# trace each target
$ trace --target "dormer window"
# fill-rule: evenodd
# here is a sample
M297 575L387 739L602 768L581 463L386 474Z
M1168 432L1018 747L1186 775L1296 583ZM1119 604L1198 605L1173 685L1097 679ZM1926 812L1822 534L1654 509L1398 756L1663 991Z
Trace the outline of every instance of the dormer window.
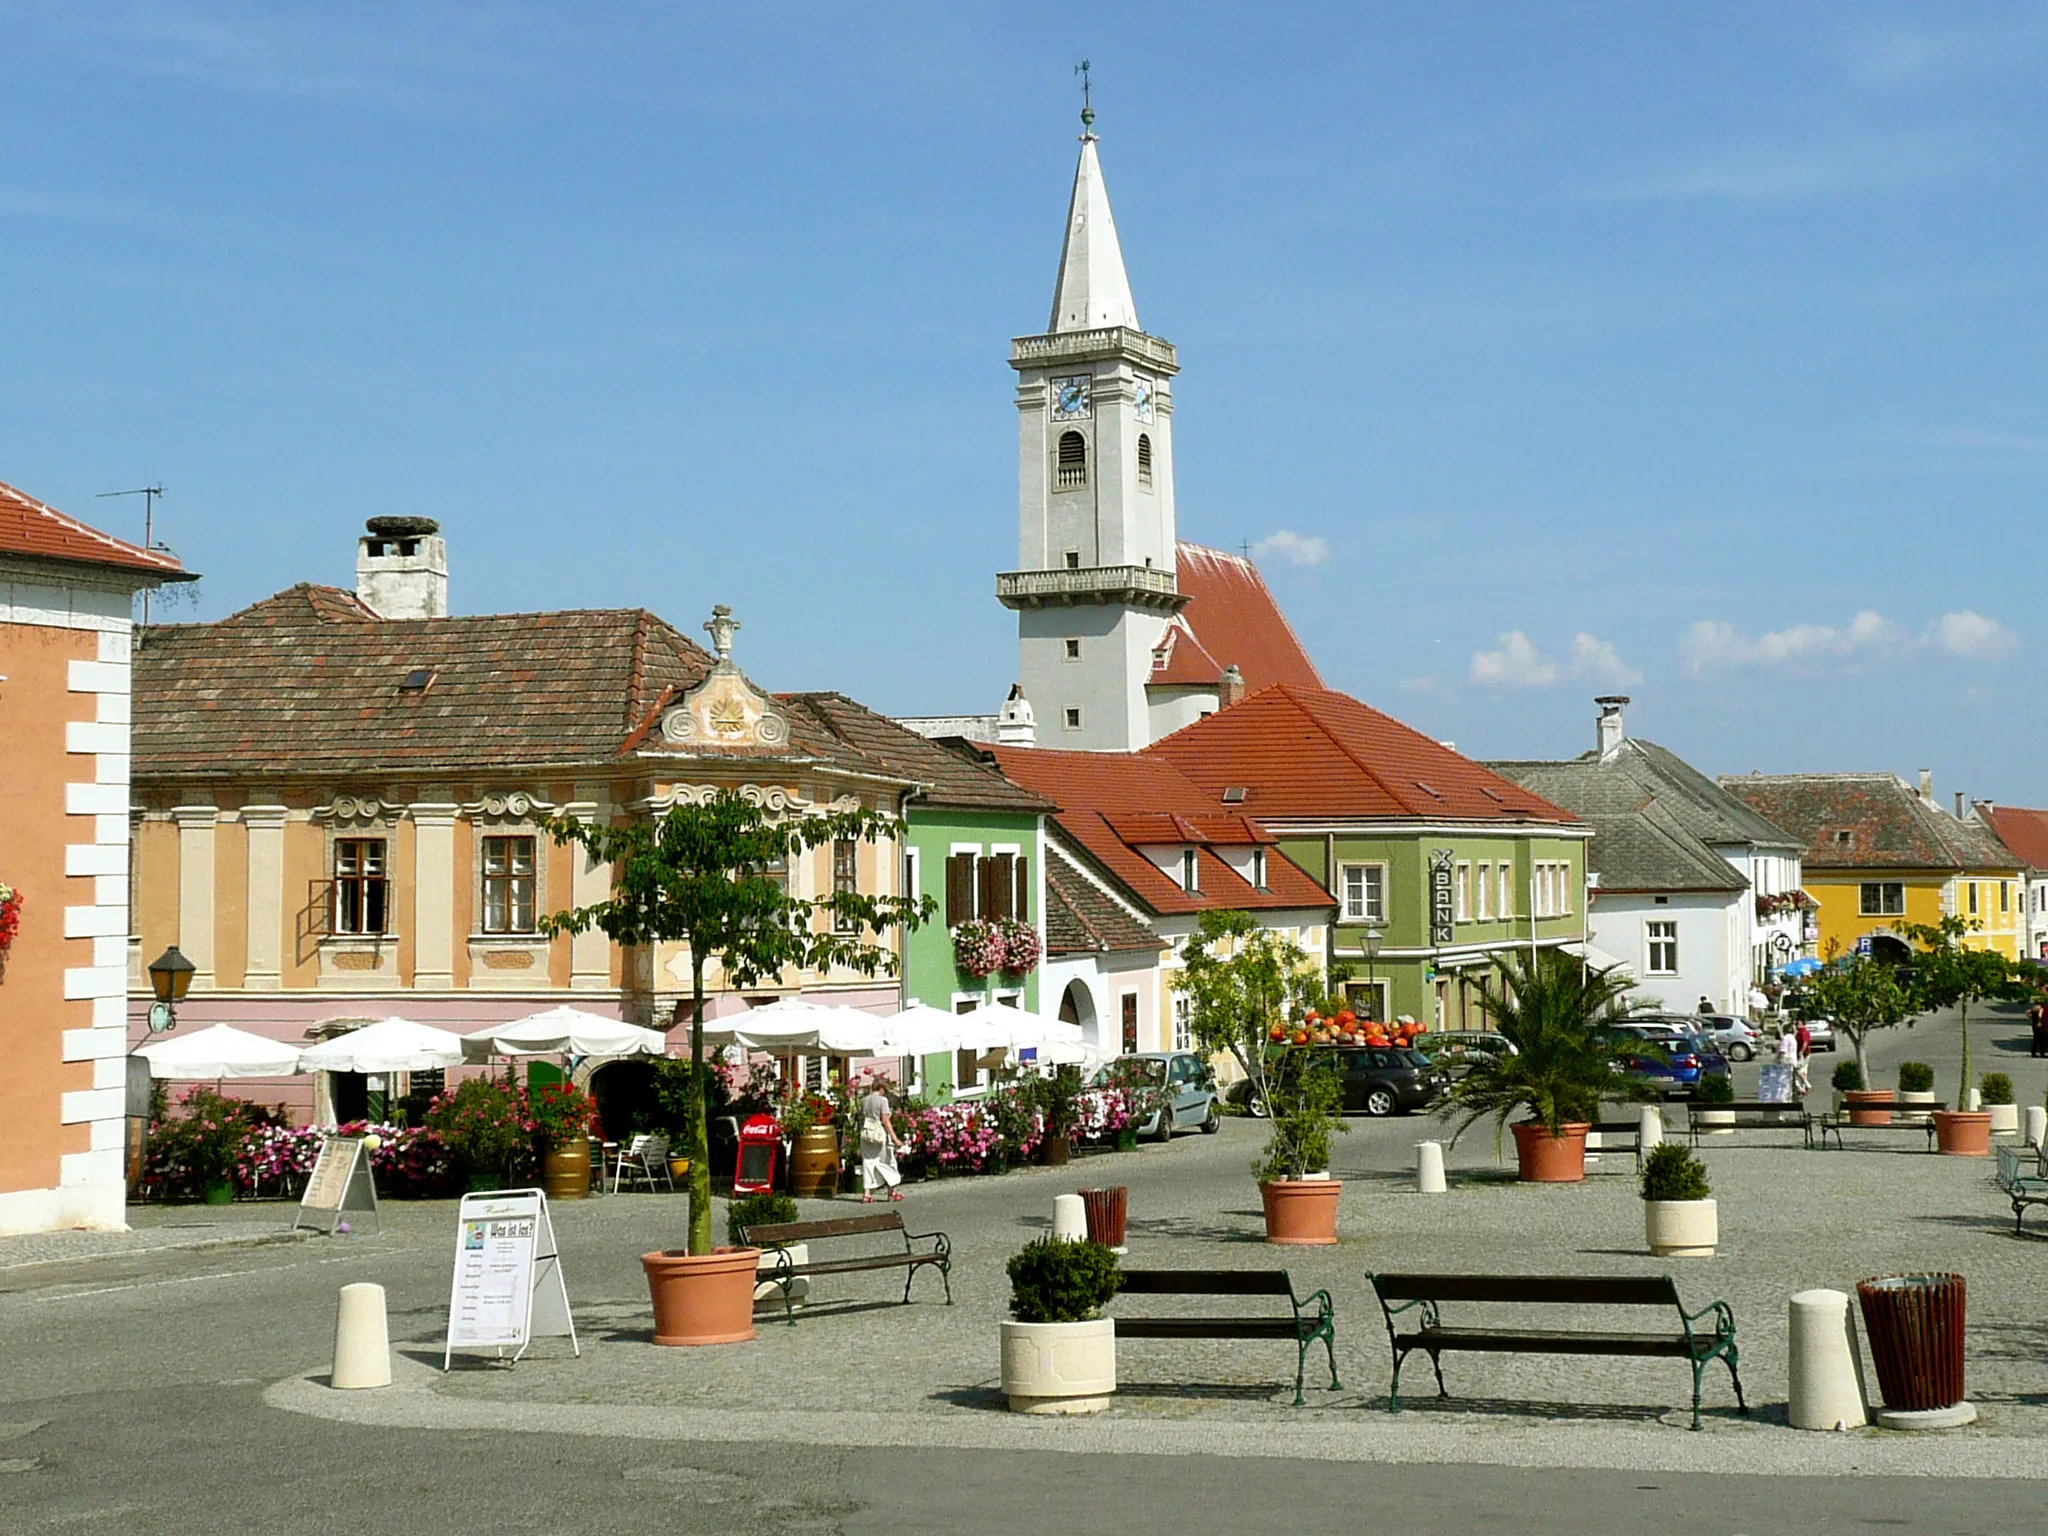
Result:
M1268 889L1267 851L1262 847L1255 847L1252 852L1251 863L1252 883L1255 888L1263 892Z
M1181 863L1181 882L1185 892L1194 893L1198 891L1198 859L1196 849L1186 848L1182 850Z
M1060 435L1057 446L1055 489L1066 490L1084 487L1087 481L1087 450L1085 438L1079 431L1069 430Z
M1150 435L1142 432L1138 437L1137 446L1137 479L1141 488L1150 489L1154 486L1153 456Z

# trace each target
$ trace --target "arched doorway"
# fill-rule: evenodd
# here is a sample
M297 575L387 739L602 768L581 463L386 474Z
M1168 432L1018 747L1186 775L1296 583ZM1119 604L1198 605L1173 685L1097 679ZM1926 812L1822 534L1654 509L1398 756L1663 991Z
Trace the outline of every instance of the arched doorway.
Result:
M591 1070L586 1087L596 1103L599 1126L605 1140L624 1141L636 1132L660 1129L654 1091L654 1067L649 1057L619 1057L600 1063Z
M1099 1016L1092 993L1085 981L1077 978L1069 983L1062 996L1057 1016L1061 1022L1076 1025L1082 1029L1084 1042L1099 1055L1113 1055L1117 1052L1102 1039Z
M1910 946L1901 938L1892 934L1878 933L1870 936L1870 953L1873 958L1893 965L1901 965L1910 962L1912 952Z

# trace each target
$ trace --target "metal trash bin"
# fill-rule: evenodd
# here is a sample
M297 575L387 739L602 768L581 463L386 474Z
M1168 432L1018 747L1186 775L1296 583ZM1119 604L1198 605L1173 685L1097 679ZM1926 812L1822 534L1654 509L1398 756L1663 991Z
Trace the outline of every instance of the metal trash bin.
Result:
M1079 1192L1084 1203L1087 1233L1089 1241L1117 1250L1124 1249L1127 1212L1127 1189L1124 1185L1100 1189L1084 1189Z
M1964 1337L1967 1286L1961 1274L1943 1273L1883 1277L1860 1281L1857 1288L1866 1334L1886 1409L1917 1412L1950 1408L1964 1401Z

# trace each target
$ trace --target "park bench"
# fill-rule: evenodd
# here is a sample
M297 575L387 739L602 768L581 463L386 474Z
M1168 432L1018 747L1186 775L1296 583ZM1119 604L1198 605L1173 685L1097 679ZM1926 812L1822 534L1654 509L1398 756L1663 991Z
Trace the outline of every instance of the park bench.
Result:
M1603 1153L1624 1150L1632 1152L1639 1165L1643 1155L1640 1136L1640 1119L1596 1120L1590 1124L1587 1143L1589 1161Z
M1819 1135L1821 1148L1826 1149L1828 1134L1833 1133L1837 1150L1843 1149L1842 1132L1845 1128L1861 1132L1912 1131L1924 1134L1927 1150L1931 1152L1936 1145L1936 1128L1932 1112L1946 1108L1944 1101L1916 1102L1908 1104L1870 1105L1826 1110L1813 1117ZM1851 1123L1851 1114L1858 1112L1886 1112L1890 1118L1885 1125L1860 1125Z
M1812 1150L1817 1121L1801 1101L1765 1100L1749 1099L1710 1104L1695 1102L1687 1104L1687 1133L1693 1146L1697 1147L1702 1136L1719 1131L1797 1129L1801 1131L1805 1147ZM1730 1117L1716 1124L1703 1121L1704 1114L1716 1112Z
M1120 1295L1269 1296L1287 1299L1290 1315L1219 1316L1151 1315L1114 1317L1117 1338L1289 1340L1297 1345L1296 1406L1302 1405L1306 1353L1317 1339L1325 1343L1334 1391L1339 1389L1334 1356L1334 1309L1328 1290L1318 1290L1305 1297L1296 1297L1286 1270L1182 1270L1126 1269L1121 1272Z
M916 1271L927 1266L938 1269L945 1286L947 1305L953 1304L950 1288L950 1241L944 1232L909 1234L899 1213L789 1223L758 1224L742 1228L743 1244L761 1249L775 1261L759 1273L763 1282L775 1284L782 1293L788 1322L795 1323L791 1292L795 1279L903 1268L906 1272L903 1302L907 1305ZM791 1249L800 1243L810 1248L825 1242L886 1236L898 1238L902 1247L797 1262ZM929 1242L930 1249L918 1250L912 1244Z
M1442 1396L1447 1396L1439 1357L1446 1351L1679 1358L1688 1361L1693 1373L1692 1430L1700 1429L1700 1383L1707 1363L1720 1358L1730 1371L1740 1411L1748 1413L1740 1383L1733 1311L1723 1300L1691 1313L1684 1308L1671 1277L1474 1275L1468 1274L1368 1274L1383 1309L1394 1359L1389 1410L1399 1413L1399 1380L1405 1356L1416 1349L1429 1353ZM1663 1332L1509 1327L1503 1324L1444 1325L1440 1310L1446 1302L1495 1306L1668 1307L1677 1315L1677 1330ZM1411 1332L1402 1333L1399 1318L1411 1312L1418 1314ZM1703 1319L1712 1319L1710 1328L1698 1327Z
M1997 1171L1995 1176L1998 1186L2010 1199L2015 1217L2015 1235L2022 1235L2024 1214L2027 1208L2035 1205L2048 1206L2048 1154L2033 1148L2026 1152L2001 1146L1997 1151Z

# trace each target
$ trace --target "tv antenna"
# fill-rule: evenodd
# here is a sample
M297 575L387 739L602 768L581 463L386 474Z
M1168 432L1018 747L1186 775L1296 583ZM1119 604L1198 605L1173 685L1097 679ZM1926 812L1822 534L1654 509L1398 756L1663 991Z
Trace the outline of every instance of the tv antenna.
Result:
M153 540L153 516L155 500L165 494L165 488L160 484L151 484L144 487L107 493L98 493L95 499L106 499L142 495L145 499L145 526L144 549L154 550L159 547ZM144 587L142 593L142 628L147 629L150 623L152 588Z

